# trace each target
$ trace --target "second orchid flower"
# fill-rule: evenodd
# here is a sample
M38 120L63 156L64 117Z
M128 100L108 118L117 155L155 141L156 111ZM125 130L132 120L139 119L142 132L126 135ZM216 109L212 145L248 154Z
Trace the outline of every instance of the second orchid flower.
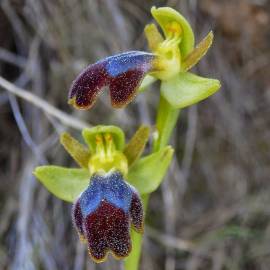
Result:
M140 127L126 146L125 137L122 130L114 126L98 126L91 129L84 129L82 134L88 148L79 142L68 133L63 133L60 138L62 144L81 168L66 168L51 165L37 167L34 172L35 176L42 182L47 189L59 198L73 203L72 217L76 228L82 241L87 243L90 257L96 262L105 261L109 252L116 258L123 258L128 256L132 248L130 233L131 227L139 233L143 233L143 224L144 220L143 207L140 196L151 193L158 187L166 172L171 160L173 151L170 146L165 147L160 151L140 159L149 135L149 128L145 126Z

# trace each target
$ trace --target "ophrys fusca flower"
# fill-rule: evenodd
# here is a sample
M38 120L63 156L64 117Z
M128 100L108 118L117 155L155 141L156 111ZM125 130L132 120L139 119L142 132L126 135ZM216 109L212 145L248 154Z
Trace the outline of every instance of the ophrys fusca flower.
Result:
M91 177L90 183L86 190L82 193L73 206L73 219L81 238L87 241L89 253L92 259L97 262L105 261L108 252L110 252L117 258L127 257L131 250L132 245L130 237L130 230L131 224L137 232L143 233L143 207L138 193L134 187L127 183L120 172L116 171L102 175L96 174Z
M143 234L143 207L140 196L153 192L159 185L168 167L172 157L173 151L169 145L156 153L140 158L149 136L149 128L144 126L138 129L127 145L125 142L125 137L122 130L113 126L98 126L91 129L84 129L82 134L88 148L79 142L68 133L62 133L60 140L65 148L81 168L65 168L57 166L42 166L35 169L34 174L44 184L46 188L59 198L73 203L72 218L81 240L87 244L90 256L96 263L106 260L107 254L111 253L118 259L128 256L132 248L130 233L131 229Z

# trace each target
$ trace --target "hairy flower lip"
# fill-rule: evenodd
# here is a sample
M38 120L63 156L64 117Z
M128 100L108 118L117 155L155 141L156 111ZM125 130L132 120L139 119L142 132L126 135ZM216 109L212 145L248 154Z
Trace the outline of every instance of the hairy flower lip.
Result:
M152 63L156 56L151 53L140 51L130 51L110 56L86 67L76 78L72 83L69 93L69 98L68 103L72 105L77 109L85 110L90 108L94 105L99 94L105 86L109 86L109 88L112 106L115 108L122 108L132 101L135 96L140 84L147 73L150 72L153 67Z
M130 232L131 227L141 234L143 231L143 211L142 204L136 189L127 183L120 172L115 171L102 175L96 174L92 176L88 188L82 193L73 206L72 212L73 222L79 234L80 238L88 243L88 249L90 257L97 263L105 261L110 252L115 258L120 259L127 257L131 251L132 247Z

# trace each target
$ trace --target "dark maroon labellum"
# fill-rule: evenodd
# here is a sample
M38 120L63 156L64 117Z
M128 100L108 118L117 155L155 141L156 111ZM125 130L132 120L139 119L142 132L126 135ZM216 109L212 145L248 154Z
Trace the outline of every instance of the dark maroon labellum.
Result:
M152 70L153 66L153 61L155 57L153 54L139 51L132 51L108 57L95 63L95 64L90 65L84 70L79 75L73 82L69 94L69 103L79 109L89 109L94 104L97 97L103 87L108 85L110 90L111 102L113 107L120 108L128 104L133 99L140 84L146 73Z
M101 262L105 260L109 251L117 258L124 258L130 253L131 249L130 229L131 223L136 231L143 233L143 209L139 196L134 188L125 182L122 176L118 171L104 176L96 175L92 176L90 184L73 206L73 220L81 238L87 241L89 253L92 259L96 262Z

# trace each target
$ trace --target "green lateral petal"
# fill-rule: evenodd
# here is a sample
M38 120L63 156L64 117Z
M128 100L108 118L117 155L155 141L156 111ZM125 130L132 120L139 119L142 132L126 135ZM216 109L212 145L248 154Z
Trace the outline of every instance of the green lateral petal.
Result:
M74 169L66 168L58 166L41 166L37 167L33 173L52 194L61 199L68 202L74 202L79 196L87 187L89 185L90 177L88 170L84 169Z
M83 168L88 168L88 164L90 157L90 153L88 149L74 138L73 138L69 133L65 132L61 134L60 139L61 144L63 145L65 149L77 163L77 164Z
M85 141L88 145L92 154L96 153L96 135L100 134L104 134L104 135L108 133L112 135L113 136L113 140L117 150L122 151L124 147L125 143L125 136L123 131L119 128L115 126L106 126L100 125L93 128L87 128L83 129L82 134L83 137Z
M180 24L182 31L182 37L180 45L181 56L184 58L185 57L193 50L194 46L194 35L191 27L187 20L179 13L175 10L171 8L167 7L155 8L157 7L152 7L151 10L152 15L158 23L162 29L166 37L168 37L168 31L166 26L170 23L175 21L176 22Z
M184 60L182 64L182 70L185 71L189 70L190 69L197 64L206 53L211 46L213 41L214 36L212 31L211 30L208 34L196 47Z
M191 105L205 99L216 92L221 86L219 80L206 78L198 76L194 74L185 72L179 74L167 81L163 81L161 85L161 93L164 98L175 108L183 108Z
M171 146L167 146L161 150L142 159L137 162L131 167L127 177L129 183L135 187L141 195L150 193L154 191L158 188L166 173L171 161L174 151Z
M141 155L143 151L148 140L150 131L149 127L145 126L141 126L136 132L129 142L126 146L123 152L126 157L128 161L128 165L131 166Z
M164 41L164 39L158 30L157 26L156 25L152 23L153 24L147 24L144 30L144 32L146 36L148 43L149 48L153 53L156 50L160 43Z

